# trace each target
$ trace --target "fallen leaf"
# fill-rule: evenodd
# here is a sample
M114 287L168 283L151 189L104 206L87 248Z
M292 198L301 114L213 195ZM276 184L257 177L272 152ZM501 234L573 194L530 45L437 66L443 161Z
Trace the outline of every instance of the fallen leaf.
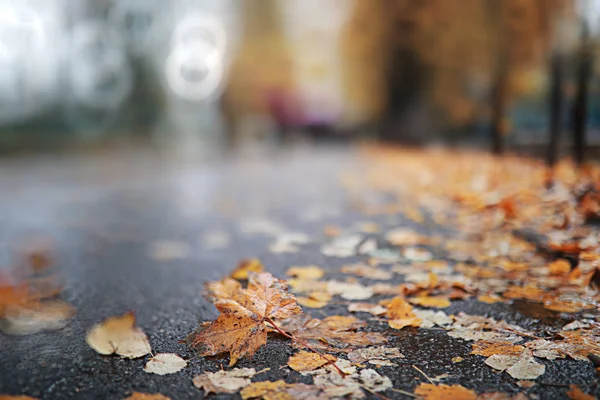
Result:
M415 316L411 305L406 302L402 297L396 297L388 304L387 309L388 325L394 329L401 329L407 326L419 327L421 323L421 320Z
M325 245L321 247L321 253L326 256L331 257L345 258L350 257L356 255L356 249L363 239L363 237L359 235L350 235L346 236L339 236L334 238L330 243Z
M354 363L361 364L367 362L378 365L387 365L391 366L396 364L389 362L389 359L398 358L404 358L404 355L396 348L380 346L354 350L348 354L348 359Z
M311 308L322 308L326 306L331 299L332 295L328 293L324 292L313 292L308 294L308 296L297 296L297 301L300 305L305 306Z
M417 297L413 297L409 299L410 303L425 307L438 308L446 308L450 306L451 302L447 298L436 296L419 296Z
M315 376L314 381L315 386L321 388L329 398L336 398L349 396L350 399L361 399L366 397L360 388L364 388L371 392L378 392L387 390L393 387L391 380L387 377L381 375L372 369L364 369L359 372L355 372L344 377L330 370L328 373Z
M473 349L471 354L479 355L489 357L489 356L498 354L505 355L520 355L526 350L523 346L510 343L487 342L483 341L479 341L473 344Z
M40 399L36 398L24 395L1 395L0 393L0 400L38 400Z
M400 228L386 232L385 239L395 246L404 246L425 245L430 244L430 238L421 235L413 231L406 229Z
M316 369L326 364L330 361L335 361L336 357L329 355L323 355L323 356L313 352L309 352L302 350L295 354L288 359L287 365L292 369L296 371L301 372L311 371Z
M196 375L193 379L194 386L205 391L205 396L211 393L236 393L241 389L246 387L251 384L250 378L252 378L256 373L255 369L251 368L236 368L229 371L222 370L215 372L207 372L200 375Z
M596 398L595 396L588 394L584 393L577 385L571 384L569 387L569 391L566 393L570 400L595 400Z
M125 400L171 400L170 398L161 394L157 393L152 394L148 393L138 392L134 391L130 396L124 399Z
M335 281L329 281L327 284L327 292L333 295L340 295L343 299L350 300L365 300L371 298L374 294L371 288L362 285L357 283L350 283Z
M221 231L213 231L203 234L202 241L203 245L206 249L213 250L220 249L224 248L228 246L230 242L230 238L227 232Z
M451 385L439 384L437 385L425 383L421 383L417 387L414 392L417 397L426 400L475 400L477 396L476 393L459 385Z
M20 305L7 306L4 311L4 318L0 322L0 329L5 333L13 335L26 335L48 330L55 330L63 328L67 323L68 319L72 317L75 313L74 308L65 302L58 300L47 300L42 302L31 302Z
M558 259L549 265L549 271L551 275L567 275L571 270L571 265L568 260L562 259Z
M431 310L413 309L413 312L417 318L421 320L420 327L423 328L431 328L436 325L441 327L445 327L453 323L453 319L444 312L440 310L435 311Z
M354 265L346 265L341 268L341 272L356 275L361 277L365 277L369 279L378 280L388 280L393 277L393 273L383 269L368 266L366 265L356 264Z
M160 375L172 374L178 372L187 366L187 362L178 355L173 353L158 353L148 361L144 369L145 372Z
M454 357L450 360L454 363L459 363L465 360L463 359L465 358L459 357L461 356L458 356Z
M249 272L259 273L263 272L264 268L260 260L256 259L247 259L241 261L238 265L236 269L231 273L230 278L237 280L247 280Z
M325 273L320 267L316 266L296 266L288 269L287 274L289 276L295 277L302 280L317 280L323 277Z
M269 246L269 250L274 253L290 253L299 251L298 245L306 244L310 242L310 237L303 233L291 232L287 232L277 236L274 243Z
M133 312L129 312L121 316L115 317L111 317L96 325L89 331L86 337L86 343L101 355L109 355L115 353L125 358L137 358L145 355L151 353L151 348L146 335L141 329L135 327L135 316Z
M360 332L358 329L365 327L366 323L353 317L347 316L331 316L322 320L302 314L283 321L278 322L280 328L309 343L313 348L324 351L350 351L357 347L361 347L380 344L386 342L385 336L375 332ZM295 347L302 348L303 344L292 342Z
M267 320L287 318L295 314L301 313L301 308L297 305L295 297L287 292L287 285L284 281L276 279L270 273L250 273L248 289L237 289L231 298L219 299L214 303L220 314L216 320L207 325L202 325L191 335L186 340L190 346L197 349L201 356L217 355L226 352L230 352L230 366L233 366L240 357L251 357L262 345L266 344L267 334L264 323Z
M477 299L478 301L489 304L492 304L505 301L500 297L495 295L481 295L477 297Z
M287 400L324 400L328 399L318 387L304 384L288 384L282 380L272 382L270 381L257 382L253 383L241 390L241 395L242 399Z
M349 312L364 312L369 313L375 316L383 315L387 312L387 308L377 304L366 303L362 303L353 303L349 304L348 309Z
M532 380L537 378L545 372L545 366L539 363L531 356L526 353L519 355L512 355L498 354L490 356L485 362L488 366L500 371L505 371L513 378L521 380Z

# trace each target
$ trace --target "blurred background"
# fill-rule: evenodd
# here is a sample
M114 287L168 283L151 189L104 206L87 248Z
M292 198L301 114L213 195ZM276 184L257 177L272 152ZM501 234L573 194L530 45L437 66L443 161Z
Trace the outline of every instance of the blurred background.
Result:
M300 140L384 140L409 144L454 143L487 146L495 135L514 148L540 145L548 141L553 84L560 89L561 99L556 108L565 117L558 120L559 130L568 131L573 123L571 108L576 101L583 59L588 70L585 126L590 144L599 142L600 107L597 74L600 67L595 49L600 41L600 1L586 0L325 0L4 0L0 0L0 153L138 145L173 147L189 152L252 143L282 143Z

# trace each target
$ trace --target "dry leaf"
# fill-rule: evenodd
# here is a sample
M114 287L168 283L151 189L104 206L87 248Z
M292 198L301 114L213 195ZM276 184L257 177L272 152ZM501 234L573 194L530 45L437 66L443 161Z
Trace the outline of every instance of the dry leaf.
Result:
M287 274L289 276L295 277L301 280L317 280L323 277L325 273L320 267L316 266L296 266L288 269Z
M549 265L549 271L551 275L567 275L571 270L571 265L568 260L562 259L558 259Z
M68 319L72 317L75 313L75 309L63 301L57 300L48 300L41 302L31 302L20 305L7 306L4 311L4 319L0 320L0 329L5 333L13 335L25 335L47 330L55 330L63 328L67 323Z
M426 400L440 400L444 399L451 400L475 400L477 396L476 393L459 385L449 385L439 384L437 385L425 383L421 383L415 390L415 394L418 398Z
M431 328L436 325L441 327L445 327L453 323L453 319L444 312L440 310L435 311L433 310L429 310L413 309L413 312L417 318L421 320L420 327L423 328Z
M241 389L251 384L250 378L252 378L256 373L255 369L251 368L236 368L228 371L207 372L203 374L195 376L193 379L194 386L205 391L205 395L212 393L236 393Z
M287 364L290 368L296 371L301 372L312 371L326 364L330 361L335 361L337 357L325 354L323 356L313 352L309 352L302 350L301 351L290 357Z
M365 300L371 298L374 294L371 288L362 285L357 283L350 283L335 281L328 281L327 284L327 292L333 295L340 295L343 299L350 300Z
M526 350L523 346L510 343L487 342L483 341L479 341L473 344L473 349L471 354L480 355L488 357L492 355L500 354L503 355L520 355Z
M326 373L315 376L314 381L314 385L324 390L325 394L331 398L336 398L349 396L350 399L361 399L365 397L364 393L362 392L361 388L365 388L371 392L378 392L387 390L393 387L391 380L387 377L381 375L372 369L364 369L359 372L355 372L344 377L330 370Z
M571 389L566 393L570 400L594 400L597 398L592 395L584 393L577 385L572 384L568 387Z
M233 366L239 357L251 357L262 345L266 344L267 334L264 323L269 319L279 319L286 318L301 312L294 296L287 292L287 285L284 281L276 279L270 273L250 273L247 289L239 289L226 294L231 296L223 299L219 299L214 303L220 314L217 319L208 325L200 325L196 332L189 336L186 340L190 345L198 350L201 356L217 355L226 352L230 352L230 366Z
M314 386L303 384L288 384L282 380L272 382L270 381L256 382L251 384L243 389L240 394L244 400L249 399L280 400L325 400L329 398L323 394L320 389Z
M348 305L348 312L364 312L369 313L375 316L383 315L387 312L387 308L377 304L363 303L352 303Z
M301 314L284 321L279 322L280 328L309 343L314 348L324 351L351 351L353 348L380 344L386 342L385 337L378 333L374 332L357 332L357 330L366 326L365 322L349 316L331 316L322 320ZM293 342L294 346L301 348L304 347L299 343Z
M394 348L381 346L380 346L354 350L348 354L348 359L354 363L361 364L367 362L377 365L385 365L392 366L396 364L389 362L389 359L398 358L404 358L404 355L400 352L398 348Z
M451 303L448 299L444 297L434 296L420 296L416 297L409 298L410 303L425 307L436 308L445 308L450 307Z
M158 353L148 361L144 369L145 372L160 375L172 374L178 372L187 366L187 362L178 355L171 353Z
M537 378L545 372L545 366L539 363L531 356L526 353L519 355L512 355L498 354L490 356L485 362L488 366L500 371L505 371L515 379L524 380L532 380Z
M154 394L138 392L134 391L130 396L124 399L125 400L172 400L168 397L158 393L154 393Z
M393 273L380 268L371 267L366 265L356 264L354 265L346 265L341 268L341 272L356 275L362 277L375 280L389 280L393 278Z
M420 319L416 317L412 310L412 306L406 302L402 297L395 297L388 305L387 317L389 318L388 325L394 329L401 329L407 326L419 327L421 323Z
M261 273L265 270L260 260L256 259L247 259L241 261L238 265L236 269L231 273L230 278L237 280L247 280L249 272Z
M141 329L135 327L135 316L133 312L128 312L122 316L116 317L111 317L96 325L89 331L86 337L86 343L101 355L109 355L115 353L126 358L137 358L145 355L151 353L151 348L146 335Z
M313 292L309 293L308 297L304 296L297 296L297 301L300 305L311 308L322 308L326 306L331 299L331 294L323 292Z
M478 301L489 304L492 304L505 301L500 297L495 295L481 295L477 297L477 299Z

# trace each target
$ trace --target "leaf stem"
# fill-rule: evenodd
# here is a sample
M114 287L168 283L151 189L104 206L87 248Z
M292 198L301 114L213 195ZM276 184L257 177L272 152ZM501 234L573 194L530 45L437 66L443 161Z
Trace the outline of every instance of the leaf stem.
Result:
M326 360L327 360L327 364L332 365L343 378L347 375L335 364L335 361L333 361L324 356L324 354L310 346L307 342L302 339L295 337L295 336L284 331L279 327L275 323L271 318L265 318L265 320L277 330L280 334L301 344L305 347L317 354L318 354Z

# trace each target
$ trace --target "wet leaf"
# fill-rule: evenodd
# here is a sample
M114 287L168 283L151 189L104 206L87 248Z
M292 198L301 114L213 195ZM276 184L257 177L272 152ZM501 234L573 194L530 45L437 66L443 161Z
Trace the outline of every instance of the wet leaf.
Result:
M531 356L527 353L518 355L504 354L498 354L490 356L485 362L486 364L495 369L501 371L505 371L515 379L524 380L531 380L536 379L545 372L545 366L539 363Z
M251 384L250 378L252 378L256 373L255 369L251 368L236 368L229 371L208 372L194 377L193 382L194 386L205 391L205 395L212 393L236 393L241 389L246 387Z
M101 355L109 355L115 353L125 358L138 358L150 353L151 349L148 339L144 332L139 328L135 327L135 316L132 311L121 316L115 317L111 317L96 325L89 331L86 337L86 343Z
M439 384L437 385L425 383L421 383L415 390L415 394L418 398L426 400L439 400L443 399L462 400L475 400L477 396L476 393L459 385L449 385Z
M335 361L337 357L333 356L327 355L322 356L316 353L302 350L301 351L292 356L288 360L288 366L292 369L296 371L301 372L312 371L326 364L330 361Z
M171 353L158 353L148 361L144 369L145 372L160 375L172 374L178 372L187 366L187 362L178 355Z
M262 345L266 344L267 334L264 323L268 319L279 319L288 317L302 312L293 295L287 293L287 284L267 273L256 274L252 272L249 276L248 289L239 289L225 292L228 297L216 300L215 305L220 314L216 320L207 325L202 325L186 340L190 345L198 350L201 356L217 355L226 352L230 352L230 366L233 366L240 357L251 357Z

